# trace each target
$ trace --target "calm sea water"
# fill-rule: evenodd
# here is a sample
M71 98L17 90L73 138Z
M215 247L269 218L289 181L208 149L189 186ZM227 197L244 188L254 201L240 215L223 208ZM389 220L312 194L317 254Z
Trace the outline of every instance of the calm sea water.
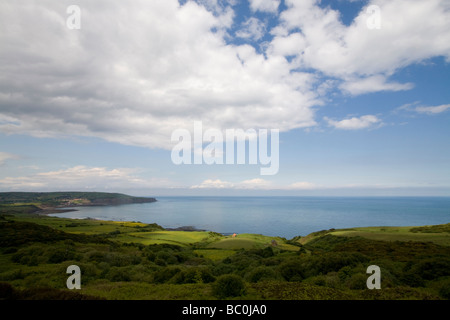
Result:
M225 234L236 233L253 233L290 238L300 235L304 236L312 232L326 229L371 226L413 226L439 224L450 222L450 197L372 197L368 198L332 197L157 197L158 202L153 203L98 207L79 207L78 211L56 214L61 217L78 218L92 218L105 220L126 221L138 221L146 223L156 223L166 228L175 228L183 226L191 226L201 229L209 230Z

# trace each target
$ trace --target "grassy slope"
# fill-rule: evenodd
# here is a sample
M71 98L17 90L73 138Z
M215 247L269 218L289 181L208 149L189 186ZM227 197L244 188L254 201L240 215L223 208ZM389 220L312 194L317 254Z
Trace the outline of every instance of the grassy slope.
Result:
M16 215L13 219L41 224L66 232L82 234L100 234L115 233L114 241L141 243L145 245L165 243L171 244L184 245L202 242L205 249L220 249L229 250L262 248L270 245L274 239L280 249L297 251L298 247L287 243L285 239L278 237L273 237L256 234L240 234L235 238L205 231L167 231L154 224L146 224L138 222L126 222L91 220L77 220L47 216L25 215ZM357 236L373 240L394 241L409 241L432 242L441 245L450 246L450 224L440 225L440 228L427 226L421 228L417 227L367 227L315 232L300 238L297 242L304 244L318 237L328 234L339 236L353 237Z
M91 220L78 220L48 216L40 216L24 214L22 215L16 215L9 219L18 219L21 221L32 222L44 225L67 232L81 234L98 234L117 233L112 235L116 241L127 242L141 243L145 245L165 243L171 244L184 245L201 242L205 243L205 248L214 249L242 249L260 248L271 245L272 239L276 241L280 249L289 250L298 250L298 247L286 243L284 239L277 237L271 237L262 235L250 234L241 234L234 238L206 231L167 231L154 224L146 224L138 222L126 222Z
M415 227L411 226L405 227L367 227L344 229L340 229L316 232L309 235L298 240L298 243L305 244L316 238L329 234L336 236L353 237L361 237L373 240L390 241L408 241L431 242L441 245L450 246L450 223L445 225L433 226Z
M136 222L122 222L87 220L78 220L26 214L17 214L13 216L8 216L8 220L31 222L46 226L72 234L105 235L110 240L127 243L132 242L146 245L151 244L175 244L183 246L195 244L195 252L201 256L214 261L219 261L232 256L244 249L260 249L272 245L272 240L276 240L278 248L286 250L298 251L299 247L292 245L282 238L253 234L240 234L235 238L208 232L167 231L156 225ZM183 285L142 283L138 282L112 282L90 281L83 289L83 293L101 296L111 299L125 299L133 296L142 299L186 299L211 298L210 286L203 284L187 284ZM445 225L417 227L375 227L332 230L317 232L296 240L300 243L305 244L329 234L340 237L360 237L374 240L393 241L429 241L442 245L450 246L450 224ZM59 282L64 283L65 273L61 266L53 264L41 264L34 266L21 266L16 270L16 264L12 265L9 255L0 255L0 273L4 273L5 278L17 279L10 282L23 287L32 283L38 283L47 284L46 272L57 275L55 287L61 286ZM264 292L266 298L283 299L287 297L296 298L299 293L304 291L304 296L299 294L298 299L309 298L310 293L317 291L318 298L325 298L332 293L329 288L311 289L304 284L288 283L275 283L273 288L259 283L252 286L260 292ZM108 251L109 244L95 244L79 245L84 250ZM16 273L22 270L26 280L22 280ZM261 298L253 295L250 287L247 298ZM342 297L341 292L335 292L337 298ZM42 246L47 251L50 247ZM389 292L387 288L383 293ZM131 248L127 250L137 250Z
M229 237L214 242L208 245L209 248L230 249L258 249L266 247L272 244L272 240L276 240L276 247L285 250L289 250L296 251L300 249L296 246L286 243L284 239L277 237L273 237L256 234L238 234L235 238Z

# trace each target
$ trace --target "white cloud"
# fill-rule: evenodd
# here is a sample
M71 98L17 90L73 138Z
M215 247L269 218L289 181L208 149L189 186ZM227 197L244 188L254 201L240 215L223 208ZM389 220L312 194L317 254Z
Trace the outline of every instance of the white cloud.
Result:
M57 137L76 135L97 137L110 141L130 145L171 149L170 135L177 128L191 129L194 120L200 120L215 128L276 128L282 131L315 125L313 106L319 103L312 89L315 80L312 74L292 71L288 62L282 57L266 57L249 46L228 45L225 40L227 28L231 27L233 12L231 8L209 1L210 12L203 6L191 1L181 6L176 0L133 1L129 2L104 0L94 1L81 0L76 3L81 8L81 30L69 30L65 25L67 2L47 0L37 2L18 0L0 2L0 42L2 46L0 53L0 121L0 132L8 134L27 134L40 137Z
M251 179L233 183L233 182L226 181L219 179L214 180L210 179L205 180L198 185L191 186L191 189L223 189L246 190L309 190L320 189L324 187L308 182L296 182L291 184L285 185L274 184L273 182L264 179L258 178L254 178L256 179Z
M236 36L241 38L257 40L261 39L264 36L265 32L265 24L261 21L255 17L251 17L242 24L242 28L240 29L236 32Z
M341 21L339 12L328 7L324 8L318 7L319 0L286 0L287 9L281 13L282 24L276 28L276 34L288 34L300 30L305 42L305 48L299 49L296 62L299 67L310 68L321 71L325 75L341 79L348 83L344 83L342 87L355 95L369 92L389 90L406 90L412 88L411 84L390 83L387 79L398 70L412 64L420 62L433 57L443 56L450 62L450 42L443 39L450 39L450 6L448 1L442 0L419 1L401 0L370 0L354 20L350 26L345 26ZM367 22L371 15L366 9L373 4L380 8L381 18L380 29L371 29L367 27ZM363 84L357 84L361 79ZM370 83L376 85L371 88Z
M17 155L9 153L4 152L0 152L0 166L4 165L8 160L20 159L18 158L21 158Z
M405 104L395 109L394 112L402 111L403 110L411 112L422 113L428 114L430 115L439 114L446 111L450 108L450 104L445 104L436 106L432 106L420 105L420 101L416 101L416 102Z
M230 5L236 3L217 0L189 1L182 5L176 0L138 0L127 2L116 0L76 1L81 10L81 30L68 30L66 23L68 2L51 0L33 1L0 1L0 132L8 134L26 134L39 137L89 136L129 145L172 149L171 133L178 128L191 129L196 119L220 130L228 128L273 128L281 131L316 126L313 107L323 103L319 95L329 92L340 83L340 89L354 95L385 90L394 91L411 89L413 84L392 82L389 78L400 68L437 56L450 58L450 20L450 5L444 0L415 1L397 0L371 0L366 5L379 5L382 16L381 30L369 30L366 24L368 16L364 8L349 27L341 23L339 11L320 7L318 0L286 0L287 9L280 13L280 23L270 31L274 40L267 45L267 52L259 53L249 45L227 44L235 13ZM260 21L250 18L237 35L262 39L264 32ZM254 11L278 12L280 1L251 0L250 5Z
M205 180L201 183L199 185L195 185L191 186L191 189L259 189L257 190L270 189L272 184L266 180L258 178L246 180L240 182L234 183L217 179L216 180L210 179Z
M381 184L375 182L371 184L357 183L327 184L318 184L306 181L299 181L291 183L279 184L263 179L258 178L236 182L232 182L219 179L209 179L205 180L199 184L191 186L190 189L216 190L241 191L275 191L298 192L307 192L311 191L324 192L330 192L343 191L347 190L351 192L365 190L384 190L404 188L410 188L423 187L423 185L415 185L398 183L396 184Z
M210 179L204 180L201 184L192 186L191 189L266 189L270 187L270 182L259 178L254 179L246 180L240 182L234 183L227 181L223 181L219 179L214 180Z
M195 185L191 186L191 189L224 189L233 188L234 184L230 182L219 180L221 179L211 180L213 179L208 179L197 185Z
M369 77L360 79L349 80L340 85L341 89L353 95L357 95L365 93L385 91L399 91L410 90L415 86L411 83L404 84L393 82L388 83L385 76L379 75Z
M306 43L304 38L301 33L292 33L289 35L284 35L275 36L270 45L269 50L270 54L276 55L289 56L296 55L301 52L306 48Z
M146 180L136 176L136 169L124 168L109 169L102 167L96 167L76 166L70 168L47 172L42 172L28 176L12 177L6 177L0 180L0 187L9 190L32 190L35 188L43 188L55 190L64 190L91 189L95 190L133 188L151 188L165 186L170 186L170 182L156 179Z
M447 105L431 106L420 106L415 108L415 112L416 111L420 113L434 114L438 114L444 112L449 109L450 109L450 104L445 104Z
M276 13L280 4L280 0L249 0L250 4L250 8L254 11L259 11L272 13Z
M380 124L381 120L376 117L377 116L371 115L367 115L356 118L358 117L353 117L351 118L338 121L333 120L326 117L324 118L328 123L329 125L334 127L338 129L349 130L354 130L363 129L371 127L376 124Z

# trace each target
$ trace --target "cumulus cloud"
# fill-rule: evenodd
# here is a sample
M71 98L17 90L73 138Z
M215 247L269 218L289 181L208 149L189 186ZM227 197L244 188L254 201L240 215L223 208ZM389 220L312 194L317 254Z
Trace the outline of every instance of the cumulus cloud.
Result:
M45 0L39 1L17 0L0 2L0 132L8 134L26 134L39 137L89 136L123 144L153 148L172 149L171 132L180 128L191 130L194 121L201 121L211 127L223 130L227 128L288 130L316 126L314 107L323 104L321 95L331 91L330 84L353 95L386 90L394 91L411 89L413 84L392 82L390 77L403 67L437 56L450 57L450 35L450 4L443 0L415 1L405 0L371 0L366 4L380 6L382 18L381 29L367 29L368 14L365 6L349 27L342 24L339 11L320 7L318 0L286 0L286 5L277 17L279 23L271 30L262 29L261 21L248 19L234 34L259 40L268 32L273 38L261 53L251 46L233 44L230 34L234 27L234 1L208 0L188 1L181 4L176 0L137 0L130 2L114 0L76 1L81 10L81 30L69 30L66 25L68 1ZM278 12L280 0L251 0L250 7L253 11Z
M327 121L329 125L338 129L349 130L354 130L363 129L371 127L376 124L380 124L381 120L375 116L373 115L364 115L366 116L357 117L353 117L348 119L344 119L339 121L333 120L326 117L323 119Z
M253 47L226 44L224 31L231 26L233 13L230 7L210 11L204 6L192 1L180 5L177 0L134 1L130 2L102 0L96 2L81 0L77 3L81 10L81 30L71 30L66 27L66 8L70 2L45 0L39 2L20 0L12 2L6 1L0 3L0 41L2 45L0 52L0 120L0 131L9 134L28 134L40 137L56 137L75 135L100 137L106 140L130 145L171 149L170 139L172 131L179 128L191 129L194 120L200 120L214 128L274 128L284 130L315 125L314 114L310 107L318 103L312 89L313 77L306 73L293 72L285 59L258 54Z
M248 39L257 40L261 39L264 35L265 33L265 24L260 20L254 17L252 17L248 19L242 24L242 28L237 31L236 34L237 37Z
M406 90L411 88L411 84L389 83L389 77L403 67L437 56L444 56L449 62L450 58L450 42L442 40L450 38L450 5L448 1L440 0L421 1L417 0L370 0L349 26L345 26L341 20L339 12L328 7L320 8L318 0L286 0L287 9L281 13L282 24L276 28L276 34L287 35L300 31L304 42L299 48L295 62L300 67L316 69L328 76L340 79L344 82L342 88L355 95L382 90ZM369 6L378 6L381 17L380 29L368 28L368 20L373 17ZM277 43L275 38L273 44L275 53L278 46L287 46L284 42ZM357 85L361 79L363 84Z
M250 8L254 11L259 11L263 12L276 13L280 4L280 0L249 0L250 4Z
M304 49L306 48L306 42L304 37L298 32L287 35L282 33L277 35L275 31L275 36L270 45L269 49L269 53L275 55L288 56L292 56L296 55Z

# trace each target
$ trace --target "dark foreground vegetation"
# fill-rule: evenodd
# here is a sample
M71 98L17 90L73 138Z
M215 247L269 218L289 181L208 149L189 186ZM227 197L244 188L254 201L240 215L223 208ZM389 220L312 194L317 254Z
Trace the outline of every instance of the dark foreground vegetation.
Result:
M64 219L23 215L2 215L0 222L0 299L222 299L392 299L450 299L450 246L441 245L431 242L409 241L379 241L356 236L350 237L333 235L331 231L322 231L302 245L301 237L285 241L291 246L289 251L272 243L254 248L234 249L213 248L210 244L218 239L219 235L205 232L206 238L190 244L178 244L162 243L148 244L126 241L119 237L127 230L136 231L128 234L161 232L162 228L156 225L133 225L106 232L79 233ZM67 270L68 265L78 265L81 270L81 290L70 290L66 288ZM367 277L366 270L369 265L378 265L381 269L381 290L369 290L366 285ZM446 234L450 232L450 224L434 227L415 228L414 232L440 232ZM95 228L109 227L107 221ZM94 222L82 221L87 225Z

